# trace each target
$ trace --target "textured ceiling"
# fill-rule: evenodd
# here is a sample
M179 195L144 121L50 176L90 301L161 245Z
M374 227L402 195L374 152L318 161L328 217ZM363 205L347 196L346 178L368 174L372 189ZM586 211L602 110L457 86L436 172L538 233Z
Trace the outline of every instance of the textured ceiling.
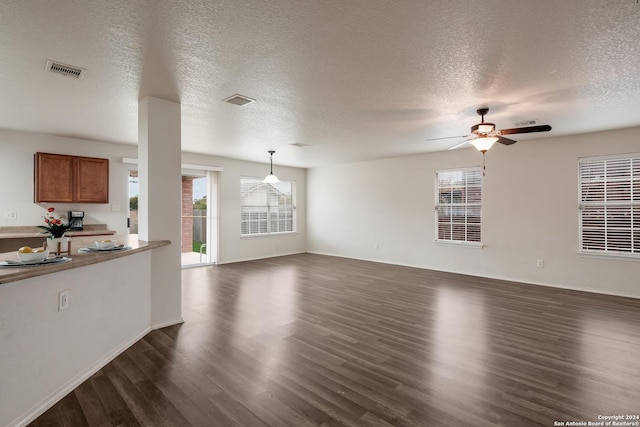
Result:
M479 121L474 111L482 105L492 108L487 118L501 128L514 127L516 121L535 119L554 128L549 134L516 135L520 143L533 143L537 138L640 125L640 7L635 0L494 0L490 1L360 0L214 1L174 0L3 0L0 4L0 127L134 145L137 140L137 109L140 98L154 96L182 103L182 150L268 163L267 149L275 149L274 163L304 167L438 151L456 144L456 140L425 141L430 138L467 134L470 126ZM78 80L43 71L48 58L87 69L85 78ZM241 108L221 100L238 93L258 100ZM311 144L300 149L291 143Z

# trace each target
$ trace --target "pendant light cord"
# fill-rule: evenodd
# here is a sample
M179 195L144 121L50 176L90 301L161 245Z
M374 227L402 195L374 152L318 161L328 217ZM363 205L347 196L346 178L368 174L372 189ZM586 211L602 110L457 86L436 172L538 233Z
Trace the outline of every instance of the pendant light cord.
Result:
M269 151L270 155L270 174L273 175L273 161L272 157L275 152L276 151L271 150Z

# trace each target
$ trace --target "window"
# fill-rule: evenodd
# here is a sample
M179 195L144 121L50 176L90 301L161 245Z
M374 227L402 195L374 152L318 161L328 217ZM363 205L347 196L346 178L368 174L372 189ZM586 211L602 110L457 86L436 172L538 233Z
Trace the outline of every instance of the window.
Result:
M436 171L436 208L437 212L436 219L436 226L437 240L446 241L481 243L481 171L479 167L471 169L440 171Z
M260 178L253 178L241 177L241 236L264 235L279 233L295 232L295 183L290 181L282 181L276 184L264 184Z
M640 156L635 156L601 159L582 159L579 164L580 232L580 251L585 252L619 255L640 256Z

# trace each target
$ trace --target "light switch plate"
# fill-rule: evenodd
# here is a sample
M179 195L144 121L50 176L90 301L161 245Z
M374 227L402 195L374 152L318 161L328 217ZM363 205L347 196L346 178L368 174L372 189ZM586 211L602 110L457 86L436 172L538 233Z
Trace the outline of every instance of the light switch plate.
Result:
M17 219L17 211L5 211L4 214L4 219L14 220Z

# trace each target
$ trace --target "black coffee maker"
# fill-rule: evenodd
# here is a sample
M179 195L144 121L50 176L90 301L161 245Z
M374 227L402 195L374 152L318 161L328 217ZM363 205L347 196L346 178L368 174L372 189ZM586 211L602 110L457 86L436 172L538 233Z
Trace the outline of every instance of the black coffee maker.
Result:
M70 226L70 230L83 230L83 224L84 212L82 211L69 211L68 216Z

